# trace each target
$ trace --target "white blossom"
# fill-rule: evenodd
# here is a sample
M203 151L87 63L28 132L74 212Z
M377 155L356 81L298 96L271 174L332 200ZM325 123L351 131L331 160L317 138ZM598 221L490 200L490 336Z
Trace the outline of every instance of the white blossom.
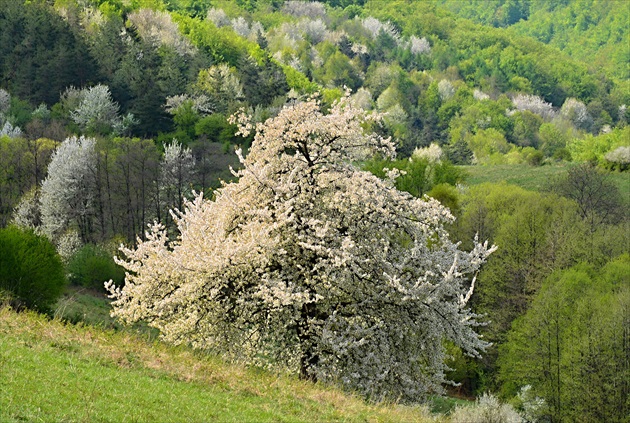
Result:
M298 22L298 27L301 32L308 37L312 44L317 44L321 42L326 38L328 33L327 28L324 22L320 19L314 20L308 19L304 19Z
M9 93L5 90L1 88L0 89L0 115L5 114L7 113L11 105L11 97Z
M442 225L454 217L434 199L417 199L352 164L379 152L386 157L395 154L391 140L363 132L364 122L380 118L353 106L347 95L323 115L318 101L294 102L265 123L254 124L244 110L232 117L244 137L255 130L255 137L247 158L237 151L244 168L235 173L239 181L225 184L208 200L199 195L176 214L178 236L170 238L162 224L151 225L145 239L134 249L123 249L126 259L120 262L128 271L124 287L106 284L115 301L113 315L129 323L144 319L159 330L166 341L222 350L228 357L261 365L286 367L307 377L323 381L335 381L374 399L389 397L416 402L430 392L440 392L445 373L443 340L450 340L472 355L478 354L486 345L475 332L476 318L465 305L472 291L469 281L493 248L476 243L472 252L459 251Z
M623 104L619 106L618 111L618 120L620 121L624 121L626 117L627 109L627 108L626 104Z
M96 159L95 140L91 138L73 136L64 140L52 155L47 175L41 186L40 204L42 231L57 245L61 235L71 227L81 227L90 216L93 211L94 201L94 191Z
M51 112L45 103L41 103L31 114L33 118L44 120L48 120L50 118Z
M560 110L560 114L566 119L573 123L577 128L586 128L592 123L592 119L587 110L586 105L582 102L574 98L567 98L563 104Z
M160 187L162 195L166 202L166 206L170 209L182 209L184 199L189 196L192 192L190 187L195 165L195 160L190 148L184 146L175 139L169 144L165 145L165 150L160 169Z
M355 54L358 55L366 55L368 52L368 48L366 45L358 43L352 43L351 47L351 51Z
M92 27L101 27L106 21L106 19L102 12L97 8L93 7L84 7L81 16L81 25L85 28L89 29Z
M496 397L485 392L476 402L473 406L459 406L452 412L450 420L453 423L519 423L524 422L522 418L514 409L510 404L501 404Z
M55 241L56 248L58 253L61 257L65 264L67 264L73 255L82 247L83 243L80 238L79 234L76 229L70 229L65 232L58 235Z
M19 227L36 230L40 226L40 222L39 191L36 189L32 189L24 194L14 209L12 217L12 223Z
M151 43L156 47L163 45L171 47L181 56L191 55L197 52L195 48L186 37L181 34L177 23L172 20L171 15L167 12L157 11L149 9L142 9L128 14L128 20L137 28L138 32L142 38Z
M438 84L438 92L441 100L444 101L448 100L448 99L452 98L455 93L455 90L451 82L445 79L442 79Z
M490 97L489 95L483 92L478 89L474 89L473 94L473 98L476 100L480 101L489 99Z
M282 12L296 17L323 18L326 16L326 12L325 8L323 4L318 2L289 0L285 2L282 8Z
M284 34L284 38L285 37L293 42L298 42L304 40L302 28L301 30L296 24L288 22L284 22L280 27L278 31L279 34Z
M607 161L621 165L626 167L630 166L630 146L620 146L614 150L607 152L604 157Z
M368 89L361 87L351 96L351 101L355 107L365 110L371 110L373 107L373 101L371 92Z
M375 39L379 34L382 31L389 36L394 39L397 43L400 42L400 35L397 30L392 23L388 21L384 22L384 23L375 18L370 16L362 20L362 25L367 31L370 36Z
M231 20L230 24L235 32L241 36L250 40L255 41L259 33L264 34L264 29L261 23L256 21L252 22L251 25L242 17L240 16L236 18Z
M0 137L5 136L9 137L10 138L18 138L22 136L22 132L20 128L17 126L13 126L9 121L5 121L3 125L0 129ZM1 118L0 122L2 122Z
M517 94L512 100L513 103L517 110L520 111L527 110L540 116L546 119L551 119L556 115L555 111L550 103L545 102L542 98L535 95L521 94Z
M74 121L78 124L85 127L96 122L110 123L116 119L118 114L119 106L112 100L109 88L105 85L98 84L98 85L88 88L82 91L82 97L80 103L77 108L73 111L71 115Z
M250 34L250 26L248 22L241 16L231 20L231 25L235 32L245 38L248 38Z
M165 106L164 107L167 112L171 114L175 114L186 102L190 102L192 109L199 113L208 114L213 112L212 100L207 96L203 94L192 97L184 94L167 97Z
M212 8L207 11L207 19L214 23L217 28L230 25L231 23L230 19L222 9Z
M430 43L425 37L421 38L412 35L409 40L410 46L410 50L412 54L426 54L430 53L431 49Z
M129 115L123 120L118 116L119 107L117 103L113 101L109 88L105 85L99 84L95 86L81 90L77 90L72 87L66 90L64 102L69 105L76 103L78 100L78 105L70 113L71 118L83 129L89 131L101 132L118 131L121 133L134 123L133 115Z
M544 411L545 404L546 404L544 399L537 396L532 392L532 385L525 385L520 390L517 396L522 405L523 412L522 414L527 422L535 423Z
M439 163L443 155L443 152L439 145L435 143L431 143L430 146L423 148L416 148L413 153L411 157L412 160L421 160L426 159L430 163Z

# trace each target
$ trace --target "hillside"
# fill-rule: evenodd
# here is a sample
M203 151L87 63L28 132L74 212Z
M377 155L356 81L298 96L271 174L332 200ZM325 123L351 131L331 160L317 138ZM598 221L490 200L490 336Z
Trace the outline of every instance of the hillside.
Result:
M386 422L433 422L426 409L391 405L369 405L357 398L334 389L318 386L259 370L230 365L183 347L172 348L132 333L98 329L92 326L74 326L31 313L17 313L0 307L0 422L32 421L173 422L209 421L258 422L271 421L302 422L363 421Z
M528 421L600 421L626 423L630 408L630 359L627 341L630 291L630 6L623 1L571 0L0 0L0 421L164 421L217 419L223 421L441 421L486 423L488 410ZM477 398L476 412L452 407ZM20 314L1 308L4 301Z
M473 0L463 1L439 0L438 3L459 16L490 26L510 28L517 34L530 36L542 42L558 48L564 53L585 63L595 70L600 69L619 80L627 81L630 77L630 46L628 42L630 35L630 7L627 2L615 0L607 1L580 1L568 2L546 1L491 1Z

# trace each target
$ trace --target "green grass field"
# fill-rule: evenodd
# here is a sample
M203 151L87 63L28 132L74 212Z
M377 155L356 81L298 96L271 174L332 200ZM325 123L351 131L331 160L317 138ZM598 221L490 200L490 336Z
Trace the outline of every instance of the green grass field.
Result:
M538 191L543 190L548 186L551 181L565 174L571 167L577 165L573 163L559 163L536 167L525 164L513 165L493 165L471 166L461 166L469 175L466 180L466 184L471 185L475 185L483 183L498 183L504 181L510 184L517 185L525 189ZM627 202L630 198L630 173L626 172L611 172L607 175L617 186L622 196Z
M441 416L431 416L426 408L380 404L372 405L336 389L305 382L290 377L224 363L220 360L184 347L170 347L154 340L150 334L99 328L82 324L74 325L29 312L17 313L6 308L0 308L0 422L202 422L261 422L398 421L411 422L439 421Z

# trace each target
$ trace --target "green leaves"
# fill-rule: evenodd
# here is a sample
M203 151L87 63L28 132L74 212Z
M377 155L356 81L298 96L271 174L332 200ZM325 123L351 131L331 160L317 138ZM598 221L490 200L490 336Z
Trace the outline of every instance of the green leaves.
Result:
M499 361L501 378L506 392L512 394L520 386L531 384L537 394L545 399L547 406L544 414L554 421L622 421L627 416L630 370L628 365L627 332L630 313L630 256L625 254L599 269L583 263L566 270L556 272L547 278L526 314L514 323L507 342L502 348Z
M48 311L54 304L63 291L66 281L63 265L52 243L42 236L36 235L32 230L24 230L11 226L0 230L0 290L10 291L15 306L31 308L42 311Z

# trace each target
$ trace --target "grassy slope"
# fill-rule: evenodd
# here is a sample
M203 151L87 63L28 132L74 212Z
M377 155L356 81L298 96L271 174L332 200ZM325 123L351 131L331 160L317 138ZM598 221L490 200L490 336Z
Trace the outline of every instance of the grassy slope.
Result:
M302 421L306 422L329 421L430 421L425 409L388 405L369 405L358 399L335 390L258 370L230 365L182 347L169 347L157 342L151 342L137 334L100 329L92 326L70 325L31 313L17 313L0 307L0 422L32 421L36 422L83 421L142 422L257 421Z
M465 183L469 185L475 185L488 182L491 183L498 183L504 181L510 184L517 185L523 188L531 190L539 191L546 188L553 179L565 175L567 171L575 163L558 163L560 164L548 165L538 167L530 166L526 164L516 165L497 165L475 166L461 166L469 175ZM616 185L625 201L630 201L630 174L627 172L610 172L609 177Z

